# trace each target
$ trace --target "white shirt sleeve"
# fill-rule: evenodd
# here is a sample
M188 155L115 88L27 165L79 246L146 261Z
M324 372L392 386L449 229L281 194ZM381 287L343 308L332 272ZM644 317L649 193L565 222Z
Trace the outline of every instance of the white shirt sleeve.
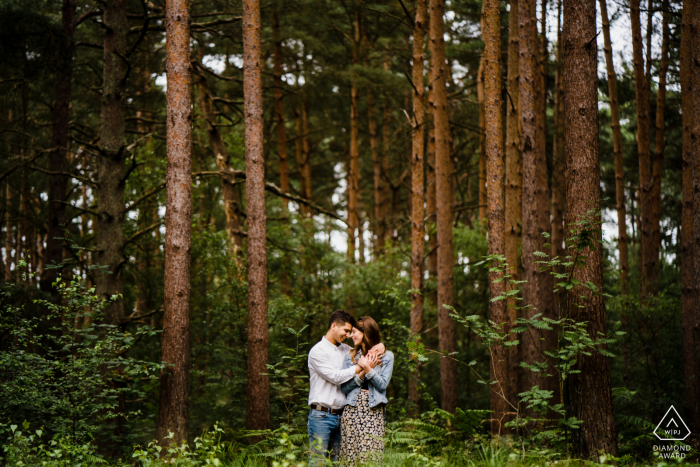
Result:
M355 366L342 370L335 366L329 358L319 349L313 349L309 354L308 362L309 366L321 377L332 384L339 385L353 378L355 374Z

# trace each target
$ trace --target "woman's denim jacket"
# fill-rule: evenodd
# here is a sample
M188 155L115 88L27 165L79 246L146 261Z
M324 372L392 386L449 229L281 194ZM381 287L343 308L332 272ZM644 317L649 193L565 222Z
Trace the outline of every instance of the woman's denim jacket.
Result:
M369 383L369 403L371 409L381 404L387 404L386 389L390 381L392 374L394 362L394 357L392 352L386 351L383 356L381 365L377 365L368 373L365 376ZM346 405L356 406L357 395L361 389L362 381L356 374L352 379L340 385L341 390L346 396ZM342 368L343 369L349 368L356 365L352 361L349 352L345 357ZM356 359L360 358L360 352L357 353Z

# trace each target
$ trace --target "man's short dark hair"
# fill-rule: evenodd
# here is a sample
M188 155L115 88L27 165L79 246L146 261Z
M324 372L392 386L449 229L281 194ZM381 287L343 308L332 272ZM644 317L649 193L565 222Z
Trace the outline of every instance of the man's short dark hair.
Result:
M346 323L350 323L354 327L356 326L356 322L354 318L348 313L344 310L336 310L330 315L328 323L328 329L330 329L333 323L341 326Z

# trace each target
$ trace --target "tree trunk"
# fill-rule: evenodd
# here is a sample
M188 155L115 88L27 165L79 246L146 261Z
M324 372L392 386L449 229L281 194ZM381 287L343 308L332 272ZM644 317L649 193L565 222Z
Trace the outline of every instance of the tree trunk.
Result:
M348 178L348 190L347 203L348 213L347 232L348 236L347 243L347 258L352 264L355 260L356 240L356 231L358 227L358 222L359 214L358 210L359 178L359 94L356 79L353 78L351 89L350 148L350 154ZM360 11L359 2L356 0L355 9L354 35L353 46L353 65L358 65L360 56L360 43L361 39L360 30Z
M453 270L452 235L452 167L449 150L449 128L446 86L447 71L445 54L444 31L444 0L430 0L430 12L431 81L433 90L433 114L435 131L436 213L437 220L438 260L438 302L439 346L441 352L451 353L455 351L456 345L454 321L449 317L450 311L444 306L453 306ZM450 358L441 357L441 371L442 409L454 414L458 403L456 362Z
M426 183L427 181L426 194L426 214L427 222L426 226L429 234L428 245L429 250L428 261L428 266L429 276L435 281L437 277L437 243L436 220L436 202L435 155L435 136L434 119L432 115L432 86L430 86L428 92L428 103L426 117L426 121L428 125L428 133ZM432 303L436 303L437 298L435 295Z
M310 150L308 137L309 133L309 126L307 102L306 94L305 96L304 94L301 109L302 135L302 151L303 163L302 167L303 187L303 197L309 201L313 201L312 190L311 165L310 156ZM309 218L313 215L313 211L308 205L302 205L302 213L304 213L304 217Z
M180 444L188 440L189 411L188 407L190 356L190 258L192 211L191 188L191 154L192 110L190 60L190 19L189 2L185 0L170 0L166 6L166 70L168 81L166 98L167 122L166 222L164 280L164 309L162 347L162 360L168 364L161 376L161 389L159 403L158 437L161 447L174 442ZM166 439L170 432L174 433L173 439Z
M480 142L479 149L478 197L478 211L479 219L483 221L487 216L487 193L486 180L487 176L486 171L487 160L485 152L485 136L486 132L485 113L484 70L484 59L482 56L477 73L477 95L479 110L479 115L480 133L479 138ZM481 25L482 32L484 30L483 19Z
M68 156L72 68L74 47L73 38L75 28L74 24L76 7L75 0L62 0L62 32L57 59L55 93L55 99L52 117L53 129L51 145L53 149L49 154L49 167L52 172L66 172L66 164ZM64 175L52 174L49 177L48 203L47 244L45 251L45 261L49 264L62 262L63 244L64 230L66 206L60 202L65 201L68 179ZM41 286L43 290L51 290L58 273L58 269L47 269L45 276L41 277Z
M615 166L616 206L618 221L618 241L620 270L621 290L623 294L629 294L629 275L628 240L626 226L626 215L624 171L619 105L617 90L617 80L614 65L606 0L599 0L602 18L606 65L607 73L611 115L611 124L613 139L614 162Z
M218 169L222 172L227 173L231 171L229 164L229 155L222 137L216 125L216 115L212 100L212 96L206 76L202 74L197 79L199 91L197 96L203 117L206 123L207 134L210 148L214 154ZM234 255L243 247L243 236L241 232L241 215L240 208L241 200L239 187L233 184L230 177L222 176L221 181L227 230L230 242L231 250ZM199 59L201 64L203 50L199 48Z
M596 36L596 21L595 0L564 0L564 79L566 95L565 149L566 153L567 205L566 215L567 231L574 228L574 224L592 208L600 208L600 172L597 93L597 52L595 43L590 40ZM608 358L597 351L588 356L581 354L575 367L581 372L570 376L571 415L583 422L583 428L571 431L574 456L597 461L601 452L618 456L617 441ZM588 288L576 287L567 296L567 309L572 319L578 322L586 321L589 335L594 338L600 333L606 333L605 305L603 296L594 296ZM602 291L603 283L603 267L602 248L580 252L586 257L587 267L574 270L574 278L584 283L590 281ZM581 308L577 307L579 303L586 304Z
M649 93L648 82L644 74L644 64L639 7L641 0L631 0L630 4L633 48L633 56L636 96L637 118L637 139L639 164L640 210L641 222L640 229L642 274L641 281L641 293L642 297L653 294L657 283L656 268L658 260L653 258L652 195L651 162L649 143Z
M392 195L392 204L394 195L393 188L389 179L390 131L390 112L389 108L390 102L389 94L385 91L383 98L382 121L382 148L380 154L382 165L382 172L386 189L385 188L383 203L381 207L382 212L381 216L384 221L384 237L383 242L385 245L387 236L393 237L394 227L394 212L389 213L389 196ZM390 72L390 63L386 58L383 64L384 72ZM390 189L393 192L389 193Z
M386 198L386 184L382 176L382 160L377 133L377 127L374 115L374 97L372 91L369 91L367 95L367 110L368 126L370 137L370 148L372 157L373 167L374 203L374 224L375 242L374 246L375 252L375 258L383 253L385 245L386 229L386 220L384 217Z
M501 49L500 24L500 2L496 0L486 0L483 5L482 33L485 46L483 61L484 66L485 110L485 124L489 131L485 133L485 151L487 163L488 213L488 255L505 255L505 238L504 234L505 222L503 141L503 122L502 113L500 59ZM491 379L499 383L491 387L490 406L494 417L500 423L491 423L491 431L493 435L500 435L503 431L501 424L509 408L508 401L511 392L508 387L506 347L494 346L490 371ZM489 319L498 325L508 322L506 310L507 303L502 300L492 301L506 290L501 273L491 271L489 275L489 293L490 297L489 312Z
M12 191L9 180L6 181L6 195L5 199L6 207L6 220L5 253L6 257L5 268L5 281L10 282L12 278L12 270L13 260L12 256L13 240L13 222L12 211L13 207L12 202ZM15 253L14 263L16 267L17 262L17 258Z
M122 267L124 257L123 252L124 240L123 229L125 174L124 162L125 110L125 101L126 79L129 69L126 61L128 28L126 4L126 0L116 0L104 4L104 23L105 27L104 48L104 67L100 149L100 156L98 162L98 174L99 186L97 190L98 212L94 228L96 240L96 264L107 267L107 271L96 273L96 292L99 297L106 298L122 293L123 287ZM120 299L111 304L105 311L106 322L113 325L119 323L123 317L123 300Z
M653 154L652 177L652 190L651 194L652 200L652 246L650 250L655 263L655 274L654 291L658 290L658 279L660 264L659 257L661 242L661 195L665 141L665 123L664 116L666 100L666 94L667 74L669 66L669 36L668 11L669 7L668 0L663 0L662 44L657 95L656 120L655 145Z
M427 16L427 0L418 0L414 25L412 71L414 87L413 104L414 119L412 133L412 251L411 274L411 303L410 326L411 334L414 339L418 339L423 326L423 312L424 302L423 293L425 228L424 221L424 141L425 137L424 92L424 39ZM409 376L408 395L409 401L415 405L418 415L421 410L421 403L419 391L420 379L420 362L417 362L417 370Z
M523 170L522 229L523 233L522 252L523 278L526 282L523 288L523 304L534 307L523 310L523 316L528 319L539 313L548 318L555 318L552 276L547 272L540 271L535 252L544 250L544 245L547 241L542 234L550 231L549 203L546 158L540 139L540 133L543 129L541 118L542 81L539 76L540 72L536 22L536 7L535 0L523 0L519 6L520 74L520 86ZM552 331L542 331L533 337L530 333L523 333L523 360L531 364L542 359L539 354L555 345L557 335ZM557 385L553 378L540 378L533 372L527 372L524 389L537 385L542 389L557 391Z
M289 171L287 149L287 140L283 104L282 73L282 42L280 36L280 31L279 18L276 11L273 15L273 38L274 42L273 63L274 85L274 107L277 125L277 138L279 162L280 180L280 187L283 192L290 193L289 178ZM288 199L282 198L283 211L286 213L288 209Z
M690 43L690 54L688 58L690 63L690 88L694 91L690 94L692 98L692 111L690 115L693 170L694 177L693 182L693 200L694 206L693 229L693 250L695 262L695 274L694 283L695 289L694 320L693 324L694 332L693 336L694 344L694 375L700 375L700 361L697 357L700 347L700 298L698 293L700 281L700 155L700 93L696 91L700 89L700 0L694 0L692 6L691 20L692 22ZM700 425L700 385L696 380L695 387L695 414L696 418L694 423L696 431Z
M260 430L270 428L269 397L270 382L267 372L269 339L268 332L267 279L266 230L265 177L265 162L263 156L263 110L261 65L260 12L259 0L244 0L243 5L244 87L246 184L248 235L248 313L247 374L248 378L247 395L247 430Z
M692 138L693 110L692 78L690 74L692 48L692 24L693 0L686 0L682 15L682 25L680 55L680 78L683 122L682 211L681 237L682 265L682 314L684 361L685 405L688 412L688 418L695 427L691 427L692 432L697 433L697 423L696 375L694 342L693 331L694 324L695 276L695 260L693 242L693 164Z
M522 187L522 160L520 150L519 106L520 107L518 18L519 0L511 0L509 16L508 68L507 83L508 99L506 103L505 192L505 252L506 260L510 268L511 279L520 280L518 253L521 241ZM517 345L508 350L508 379L510 387L517 390L521 387L520 381L522 376L520 361L521 346ZM510 300L506 311L509 323L508 328L514 328L518 316L517 304L515 300ZM512 397L511 403L517 404L517 397Z
M563 131L564 115L563 109L564 105L564 93L561 70L563 51L561 32L562 0L558 1L557 27L557 38L556 61L557 65L555 73L554 117L553 154L552 193L552 231L551 235L552 251L552 256L561 258L565 257L564 242L564 219L565 201L564 197L566 189L565 182L565 161ZM563 292L559 292L557 299L557 305L562 306ZM563 268L559 267L556 272L563 272Z

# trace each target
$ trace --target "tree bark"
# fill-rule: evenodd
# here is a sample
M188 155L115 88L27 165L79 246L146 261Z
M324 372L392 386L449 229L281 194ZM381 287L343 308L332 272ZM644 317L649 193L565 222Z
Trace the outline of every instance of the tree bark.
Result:
M487 216L487 205L488 207L486 180L487 178L486 168L487 162L485 144L486 125L485 118L485 102L484 79L484 59L482 55L477 73L477 82L476 86L479 111L479 121L481 134L479 136L480 143L478 183L478 211L479 219L483 221ZM484 30L483 19L481 25L482 32ZM483 5L482 7L482 18L483 16Z
M161 447L173 442L180 444L188 440L189 412L188 408L190 357L190 258L192 211L191 186L192 84L190 68L190 13L188 0L171 0L166 5L166 70L168 81L166 99L167 125L166 219L164 281L164 309L162 347L162 360L168 364L161 376L161 389L159 403L158 437ZM175 433L171 440L166 438L170 432Z
M563 113L564 101L564 93L561 70L563 52L561 32L562 0L558 1L557 27L557 40L556 59L557 65L555 73L554 114L553 159L552 188L552 231L551 235L552 251L552 256L561 258L565 257L564 242L564 221L565 201L564 197L566 189L565 182L565 162L563 132L564 117ZM557 306L562 305L563 292L559 292L557 299ZM563 268L559 267L556 272L563 272Z
M534 307L523 310L523 316L529 319L539 313L548 318L555 318L552 276L548 272L540 271L534 252L544 251L544 245L547 241L542 234L551 231L546 158L539 134L544 130L541 119L542 83L540 72L536 22L536 0L523 0L519 6L520 74L520 85L523 173L522 222L522 252L523 278L526 282L523 288L523 304ZM556 344L556 334L552 331L542 331L533 336L529 333L523 333L522 359L531 364L542 359L539 355ZM540 378L533 372L528 372L524 382L526 390L537 384L541 388L558 392L558 386L553 378Z
M595 0L564 0L564 79L566 94L566 116L565 133L567 204L566 216L567 230L575 228L574 224L592 208L600 208L600 175L597 88L597 52L594 38L596 34L596 21ZM596 461L601 452L617 456L618 450L608 358L594 351L590 356L580 354L576 367L581 373L570 375L571 415L583 421L583 428L571 431L574 456ZM588 288L576 287L567 296L567 309L572 319L578 322L586 321L589 335L594 339L600 333L606 333L606 322L604 296L594 296ZM602 248L580 252L586 257L587 267L574 270L574 278L584 283L590 281L602 291L603 283L603 267ZM578 303L585 304L583 308L577 307ZM597 235L600 241L600 230Z
M663 0L662 39L662 44L659 73L659 80L657 94L655 145L652 164L652 211L651 215L652 233L652 246L650 250L655 262L655 274L656 280L653 284L653 294L658 292L658 278L660 270L660 263L659 258L661 243L661 195L665 141L665 121L664 116L666 101L667 74L669 66L669 36L668 11L669 7L668 0Z
M700 89L700 0L694 0L692 4L692 17L690 53L689 60L692 95L692 110L690 122L691 128L692 156L694 177L693 182L693 202L694 206L693 223L693 251L695 262L695 276L694 280L695 294L693 331L694 347L694 369L695 375L700 375L700 361L697 357L700 346L700 298L698 293L700 281L700 155L700 93L696 91ZM700 385L696 380L695 387L695 400L696 404L695 411L695 430L700 426Z
M693 242L693 173L694 167L692 146L693 102L691 68L692 48L692 16L694 0L686 0L682 15L682 25L680 55L680 78L683 124L682 203L681 246L682 256L682 311L684 362L685 403L688 413L688 418L695 427L691 427L692 432L697 433L697 424L696 374L694 340L693 334L694 322L694 302L696 294L695 282L695 258Z
M413 109L414 119L412 133L412 249L411 276L411 303L410 326L411 334L414 339L418 339L423 326L423 312L424 302L423 291L425 230L424 219L424 145L425 141L424 84L424 39L427 16L427 0L418 0L413 33L413 48L412 71L414 87L413 102ZM420 382L420 362L417 362L417 370L409 376L408 399L415 407L418 414L421 409L419 388Z
M436 209L438 250L438 302L439 346L441 352L451 353L455 351L456 345L454 321L449 317L450 311L444 306L453 306L453 271L452 232L452 167L449 150L449 127L446 86L447 73L444 37L444 0L430 0L430 12L431 81L433 90L433 113L435 132ZM441 371L442 409L452 413L456 411L458 400L456 362L450 358L441 357Z
M205 75L200 75L197 80L199 90L198 95L198 100L206 126L207 134L210 148L214 154L218 169L222 172L227 173L232 170L229 164L229 155L221 134L216 126L216 115L212 100L212 94ZM238 186L234 185L230 177L221 176L222 194L226 219L227 232L229 237L231 249L234 257L243 246L243 236L241 232L241 198ZM199 48L199 58L200 64L202 59L202 48Z
M649 93L648 82L644 73L644 65L639 6L641 0L631 0L630 5L633 48L633 55L636 96L637 118L637 138L639 163L640 213L641 218L640 233L642 273L641 282L641 292L642 298L654 293L657 281L656 271L658 260L653 257L652 196L651 161L649 141Z
M510 268L509 272L512 280L520 280L519 256L518 251L520 247L521 239L522 191L522 161L520 149L519 109L520 105L519 64L519 46L518 23L519 0L510 0L509 22L508 61L506 115L505 180L505 252L506 260ZM521 386L520 382L522 375L520 360L521 346L517 345L508 350L508 381L511 388L518 390ZM515 300L510 300L506 311L508 318L508 328L513 329L518 317L517 304ZM511 403L517 404L517 397L511 397Z
M386 232L385 206L386 200L386 185L382 175L382 157L379 146L377 131L377 127L374 115L374 96L371 90L367 95L367 110L368 126L370 137L370 148L372 157L373 167L374 203L374 224L375 242L374 247L375 253L375 257L380 255L384 252Z
M244 91L246 180L247 218L248 226L248 345L247 374L248 378L247 393L247 429L252 430L266 429L270 427L269 398L270 383L267 371L269 341L268 328L267 279L266 228L265 179L265 165L263 147L263 104L262 93L260 21L260 0L243 0Z
M620 270L621 290L623 294L629 294L629 274L628 241L626 225L626 209L624 187L625 187L620 118L619 103L617 89L617 80L614 65L606 0L599 0L603 27L604 45L610 104L615 171L616 201L616 206L618 221L618 243Z
M504 234L505 224L503 131L500 61L501 48L500 25L500 2L496 0L486 0L483 5L482 33L485 46L483 61L484 66L485 114L485 123L488 130L485 135L485 153L487 161L488 213L488 255L505 255L505 238ZM507 398L509 398L507 354L505 347L497 346L492 350L490 371L491 379L499 382L491 389L490 406L494 417L499 423L491 423L491 431L493 435L499 435L504 431L501 425L509 408ZM500 273L492 271L489 274L489 294L491 300L489 306L490 320L498 325L508 322L506 307L507 303L502 300L492 301L505 291L505 283Z
M274 108L276 117L277 129L277 138L280 178L280 189L286 193L290 192L288 159L287 148L287 139L283 103L282 74L282 42L280 36L280 31L279 18L277 12L273 12L273 38L274 42L273 63L274 85ZM288 209L288 199L282 198L283 211L286 213Z
M105 3L103 18L105 27L104 46L104 65L100 147L100 156L98 162L98 174L99 186L97 190L98 206L98 215L95 222L96 252L96 264L107 267L106 272L99 272L96 276L96 292L99 297L106 298L122 293L123 287L122 267L124 257L123 253L124 239L123 230L125 175L124 163L125 105L126 78L130 68L126 60L128 27L126 1L121 0ZM123 300L119 299L110 305L105 311L106 323L115 325L123 319Z
M55 99L52 117L53 130L51 145L53 149L49 154L49 167L51 171L57 173L49 175L47 238L47 245L44 253L47 264L61 263L63 255L63 244L64 230L66 206L61 202L65 201L68 180L66 176L59 174L66 171L66 164L68 156L72 66L73 61L74 45L73 40L75 28L74 24L76 5L75 0L62 0L62 34L59 44L59 52L57 57ZM41 286L43 290L52 290L52 284L56 279L58 269L47 269L45 275L41 279Z

